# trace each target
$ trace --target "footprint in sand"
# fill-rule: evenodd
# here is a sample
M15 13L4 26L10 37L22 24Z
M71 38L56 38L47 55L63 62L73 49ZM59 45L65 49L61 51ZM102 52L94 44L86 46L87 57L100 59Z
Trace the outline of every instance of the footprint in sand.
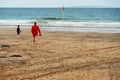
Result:
M10 57L23 57L21 55L13 54L15 55L11 55Z
M7 58L7 56L1 55L0 54L0 58Z
M0 46L3 48L9 48L10 46L11 45L4 44Z

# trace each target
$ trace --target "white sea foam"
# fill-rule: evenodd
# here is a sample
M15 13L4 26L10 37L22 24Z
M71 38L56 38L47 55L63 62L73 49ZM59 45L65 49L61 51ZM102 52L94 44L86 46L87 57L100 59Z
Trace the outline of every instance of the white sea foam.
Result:
M60 31L69 31L84 32L111 32L120 33L120 22L107 22L109 23L105 22L80 22L64 21L46 21L45 23L45 21L29 20L0 20L0 28L16 28L17 25L19 25L23 28L30 28L33 24L35 21L41 26L41 28L49 30Z
M46 23L41 21L42 22L40 22L36 21L37 22L38 22L38 24L44 27L44 26L51 27L120 27L120 22L107 22L109 23L105 22L79 22L65 21L46 21ZM31 25L35 22L35 20L0 20L0 25Z
M49 27L45 27L45 29L55 31L64 31L79 32L105 32L116 33L120 33L120 23L118 22L104 23L106 22L103 23L102 21L101 23L95 22L60 22L57 21L53 22L49 22L45 25Z
M31 22L35 21L33 20L0 20L0 25L24 25L31 24Z
M120 22L112 22L106 23L108 22L104 23L106 22L59 22L55 21L57 22L48 22L48 25L51 26L58 26L71 27L120 27Z

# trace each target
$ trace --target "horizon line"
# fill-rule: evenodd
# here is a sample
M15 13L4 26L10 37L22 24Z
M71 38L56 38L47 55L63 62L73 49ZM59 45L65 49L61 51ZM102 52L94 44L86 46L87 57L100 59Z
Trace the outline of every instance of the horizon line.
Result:
M1 8L63 8L61 7L0 7ZM64 7L67 8L120 8L120 7Z

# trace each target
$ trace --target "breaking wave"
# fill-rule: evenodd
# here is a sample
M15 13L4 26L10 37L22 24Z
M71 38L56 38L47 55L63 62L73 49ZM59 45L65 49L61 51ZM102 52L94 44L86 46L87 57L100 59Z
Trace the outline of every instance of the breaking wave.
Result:
M0 20L0 28L16 28L18 24L19 26L20 24L21 28L31 28L31 27L35 21L36 22L37 22L39 26L43 29L49 30L60 31L68 31L83 32L109 32L120 33L120 22L83 22L67 21L60 21L56 20L58 21L54 20L56 21L42 20Z

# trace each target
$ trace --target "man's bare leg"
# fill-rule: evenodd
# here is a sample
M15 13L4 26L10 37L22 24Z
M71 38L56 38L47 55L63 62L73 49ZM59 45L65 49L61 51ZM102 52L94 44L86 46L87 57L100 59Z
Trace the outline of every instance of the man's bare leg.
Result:
M35 35L33 38L33 42L35 45Z

